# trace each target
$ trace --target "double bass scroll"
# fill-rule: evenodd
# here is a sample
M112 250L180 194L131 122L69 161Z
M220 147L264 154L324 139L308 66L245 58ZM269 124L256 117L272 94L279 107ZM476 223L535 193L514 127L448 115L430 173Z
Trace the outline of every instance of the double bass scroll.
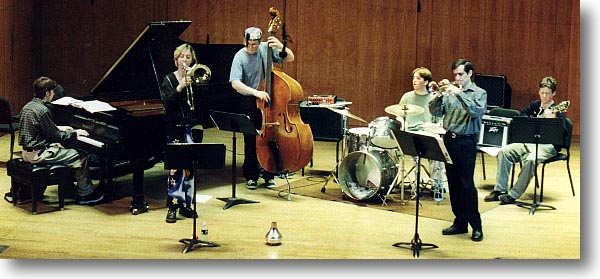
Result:
M300 115L299 105L303 97L303 89L297 81L282 71L273 67L273 50L268 47L266 74L265 80L258 89L268 93L270 97L269 103L257 98L257 106L262 115L262 135L257 135L256 146L257 157L261 166L267 171L273 173L286 173L298 171L307 165L312 157L313 149L313 136L309 125L302 122ZM274 36L275 30L279 28L281 21L278 10L272 7L269 12L272 18L269 23L268 36Z

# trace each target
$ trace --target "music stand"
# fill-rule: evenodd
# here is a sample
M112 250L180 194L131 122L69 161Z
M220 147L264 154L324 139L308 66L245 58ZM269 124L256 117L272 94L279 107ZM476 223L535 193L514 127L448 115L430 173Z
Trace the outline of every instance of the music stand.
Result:
M193 231L192 238L188 239L180 239L179 242L187 244L181 252L186 253L191 250L193 250L195 245L199 245L203 247L219 247L220 245L216 243L207 241L199 240L197 234L197 216L196 197L198 185L197 169L221 169L225 167L225 145L212 143L171 143L167 145L164 161L164 169L192 169L194 173L194 191L192 200L194 213L193 220Z
M209 110L209 115L219 130L232 131L232 196L229 198L217 198L220 200L226 202L226 204L223 209L227 209L238 204L259 203L258 202L239 198L236 197L236 180L237 176L236 171L236 132L239 132L250 135L260 135L261 131L256 129L250 119L247 115L228 112Z
M533 215L536 209L541 208L553 210L557 210L555 207L548 205L538 204L537 199L537 189L539 186L537 171L538 144L546 144L563 145L564 119L560 118L541 118L521 116L513 117L510 127L511 127L511 142L516 143L531 143L535 144L535 158L534 173L535 183L534 194L532 203L519 202L515 205L525 208L530 208L529 214Z
M417 166L419 166L421 158L426 158L431 160L435 160L452 164L451 159L446 149L442 139L437 135L432 135L419 132L410 132L398 130L393 130L393 136L403 153L408 155L413 156L417 159ZM415 232L412 242L401 242L393 244L394 247L406 248L413 250L413 257L418 257L420 250L438 248L437 244L423 243L419 236L418 231L420 188L420 168L417 167L416 177L417 183L416 197Z

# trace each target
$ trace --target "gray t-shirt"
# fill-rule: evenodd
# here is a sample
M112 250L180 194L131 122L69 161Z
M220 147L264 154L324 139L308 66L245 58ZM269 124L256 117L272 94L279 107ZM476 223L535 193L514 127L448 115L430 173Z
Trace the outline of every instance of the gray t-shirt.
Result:
M267 42L261 42L258 51L254 54L250 55L245 48L240 49L234 56L231 68L229 81L239 80L244 84L254 89L258 88L264 78L264 74L267 63L267 59L268 47ZM283 59L279 57L279 51L273 48L273 62L282 63Z
M401 98L399 104L406 104L415 105L423 108L424 112L420 114L412 115L407 115L406 120L407 130L413 131L418 130L423 130L423 123L437 123L437 119L435 119L429 111L429 102L434 98L432 94L422 95L416 94L414 90L405 93Z

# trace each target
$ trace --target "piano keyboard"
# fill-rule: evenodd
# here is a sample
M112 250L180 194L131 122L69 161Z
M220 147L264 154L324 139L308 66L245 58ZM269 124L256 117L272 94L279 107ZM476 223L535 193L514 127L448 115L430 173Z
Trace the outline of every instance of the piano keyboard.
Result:
M85 143L101 148L104 146L104 143L90 138L89 137L81 136L77 136L77 140L78 140Z

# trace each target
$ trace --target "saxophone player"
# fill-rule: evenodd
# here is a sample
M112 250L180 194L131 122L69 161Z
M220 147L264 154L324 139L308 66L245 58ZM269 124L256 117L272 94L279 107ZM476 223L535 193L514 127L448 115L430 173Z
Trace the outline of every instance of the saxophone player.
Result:
M523 194L534 175L534 171L536 167L535 148L535 144L523 143L512 143L503 147L498 154L498 161L497 176L494 189L489 195L484 198L485 202L500 201L500 204L512 204ZM521 112L521 116L553 118L566 118L565 114L555 109L555 105L554 98L556 94L557 82L555 78L549 76L543 78L539 83L538 88L539 99L526 106ZM541 162L556 155L560 151L561 147L550 144L538 144L538 152L537 161ZM511 190L507 192L508 186L508 180L513 164L518 162L522 162L522 167L517 180ZM565 134L566 132L566 127L562 127Z

